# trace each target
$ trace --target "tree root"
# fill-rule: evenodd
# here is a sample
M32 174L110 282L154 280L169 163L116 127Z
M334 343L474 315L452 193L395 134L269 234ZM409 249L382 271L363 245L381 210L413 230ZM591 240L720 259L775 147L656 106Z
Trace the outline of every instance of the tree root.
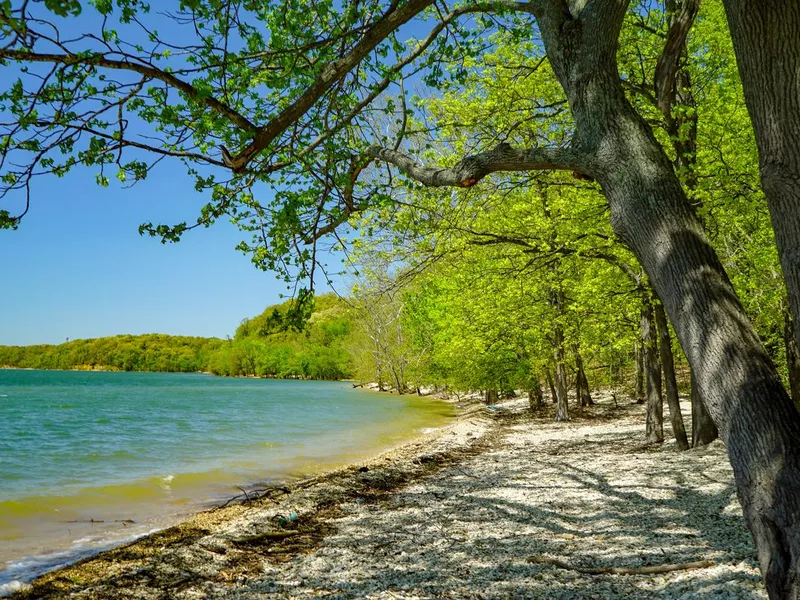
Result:
M714 566L714 562L706 560L694 562L673 564L658 565L639 567L580 567L571 565L561 560L538 556L534 556L527 559L529 563L548 564L567 570L571 570L586 574L644 575L668 573L673 571L703 568Z

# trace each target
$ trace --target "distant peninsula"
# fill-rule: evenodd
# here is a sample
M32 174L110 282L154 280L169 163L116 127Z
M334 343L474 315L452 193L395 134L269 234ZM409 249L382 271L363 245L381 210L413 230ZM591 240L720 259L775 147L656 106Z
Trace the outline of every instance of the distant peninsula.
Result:
M269 306L258 316L242 320L233 338L226 339L159 334L121 335L91 339L78 339L56 345L0 346L0 367L34 369L165 372L207 372L223 376L244 376L289 379L314 379L331 380L346 379L352 375L353 320L347 304L337 296L330 294L317 297L314 310L304 331L300 332L286 328L285 323L291 302Z

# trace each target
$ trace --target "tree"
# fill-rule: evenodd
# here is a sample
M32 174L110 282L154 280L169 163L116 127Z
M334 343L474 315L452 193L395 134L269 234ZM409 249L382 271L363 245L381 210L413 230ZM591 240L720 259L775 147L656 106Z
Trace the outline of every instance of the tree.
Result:
M739 68L747 106L753 125L759 152L759 163L762 185L769 207L795 327L795 337L800 338L800 200L800 95L798 91L798 71L800 67L800 8L796 3L760 2L753 0L725 0L724 4Z
M229 214L256 239L241 246L259 266L313 278L317 268L315 241L369 206L389 200L378 164L385 161L426 186L472 187L489 174L506 171L565 170L598 181L609 204L613 229L636 255L665 308L695 374L699 390L726 443L745 517L756 541L764 580L771 597L799 596L800 524L800 419L701 225L670 160L647 122L627 99L617 64L618 41L628 5L624 0L489 2L424 13L435 0L383 3L252 3L245 9L222 0L184 2L175 18L200 34L185 58L171 56L173 43L159 38L155 27L141 28L131 40L121 38L145 8L138 0L119 0L120 31L103 27L92 35L63 40L40 27L39 3L21 2L18 9L3 0L1 61L46 67L22 74L0 98L12 120L2 126L3 193L22 192L22 215L30 204L30 184L41 174L59 175L80 163L98 169L98 182L106 185L113 164L121 181L145 178L154 158L173 157L186 161L199 189L212 195L193 228ZM374 100L405 73L419 68L427 82L435 85L443 79L443 61L458 62L484 45L484 32L499 19L521 36L529 33L528 15L534 19L547 58L570 106L570 137L561 145L514 147L505 141L483 144L460 160L448 158L448 167L422 165L402 145L406 109L387 102L382 113L396 123L400 136L385 142L376 127ZM428 36L414 44L402 44L397 33L411 18L428 16L433 22ZM763 176L767 195L791 201L796 178ZM145 224L143 230L171 242L191 227L183 223L173 226ZM63 13L80 11L78 0L52 0L45 5ZM266 183L276 190L275 202L258 202L258 185ZM0 213L0 225L17 227L21 214ZM792 257L782 233L776 225L780 254ZM479 26L454 28L456 20L467 15ZM93 3L106 16L113 10L111 1ZM796 88L770 90L782 100ZM665 64L672 64L673 46L665 45ZM789 34L797 30L792 19L785 19ZM534 47L529 60L544 59ZM782 32L783 24L772 22L772 31ZM467 71L454 67L455 81ZM729 9L734 35L738 24ZM793 233L799 222L786 220ZM223 180L217 167L230 170ZM775 159L792 158L774 151Z
M408 371L414 354L407 343L403 326L403 313L404 305L397 290L372 289L364 288L359 290L356 299L356 309L359 315L358 323L364 334L365 350L372 360L372 365L377 376L379 389L383 390L384 377L390 379L393 388L401 395L408 391Z
M427 168L397 150L373 147L370 154L394 164L424 185L469 187L494 171L532 169L572 169L598 179L610 203L613 228L636 254L665 306L695 374L698 388L727 445L746 519L758 547L761 567L769 593L775 598L800 594L800 581L797 577L800 555L800 536L795 534L800 513L800 417L793 406L768 355L751 326L723 268L694 213L669 160L646 123L626 99L617 70L616 45L625 10L625 3L599 1L566 5L559 2L531 3L549 60L569 100L576 127L573 143L567 148L532 148L518 151L506 145L464 158L452 168ZM782 456L782 465L776 469L773 457Z

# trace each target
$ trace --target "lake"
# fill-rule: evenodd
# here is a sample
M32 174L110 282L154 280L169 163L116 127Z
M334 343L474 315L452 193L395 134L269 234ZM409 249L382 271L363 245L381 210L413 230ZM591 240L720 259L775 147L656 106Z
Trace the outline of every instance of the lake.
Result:
M413 396L398 396L355 389L347 382L290 381L222 378L199 374L134 373L0 370L0 592L56 567L176 522L180 517L223 501L258 484L291 481L373 455L429 429L443 426L453 417L452 408L442 402Z

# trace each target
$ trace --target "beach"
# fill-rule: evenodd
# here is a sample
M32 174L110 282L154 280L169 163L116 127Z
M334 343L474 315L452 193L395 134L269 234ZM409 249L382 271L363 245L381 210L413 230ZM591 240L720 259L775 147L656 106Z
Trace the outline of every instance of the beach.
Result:
M574 414L571 423L554 423L551 405L531 413L526 399L513 399L489 409L475 400L459 399L457 421L369 460L288 486L249 492L224 507L195 515L184 523L46 575L15 595L21 598L426 598L766 598L755 558L755 549L741 515L724 446L718 441L707 447L679 453L674 444L644 445L644 406L597 395L598 404ZM669 572L640 574L643 567L677 566ZM587 573L592 569L631 569L635 574Z

